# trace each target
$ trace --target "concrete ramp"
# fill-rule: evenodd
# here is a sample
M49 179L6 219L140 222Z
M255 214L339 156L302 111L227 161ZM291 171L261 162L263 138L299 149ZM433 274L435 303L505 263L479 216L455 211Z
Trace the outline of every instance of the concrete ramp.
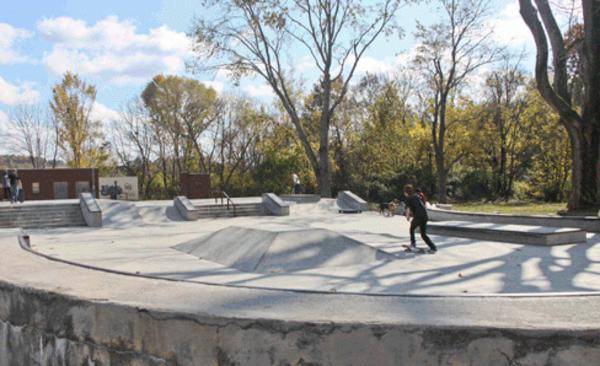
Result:
M103 200L101 199L97 201L103 213L103 222L104 226L121 226L126 225L128 226L141 221L141 216L138 209L134 203L114 200Z
M360 213L364 211L368 211L368 207L367 202L352 192L350 191L338 191L337 204L340 207L339 212L342 213Z
M206 236L177 245L172 248L188 254L246 272L265 273L276 273L323 267L343 266L359 264L365 264L381 260L393 260L394 256L333 231L322 229L259 229L231 226Z
M125 227L141 225L169 224L174 221L182 221L183 219L169 201L151 201L133 202L114 200L105 200L101 199L97 201L102 211L103 217L103 225L109 227Z

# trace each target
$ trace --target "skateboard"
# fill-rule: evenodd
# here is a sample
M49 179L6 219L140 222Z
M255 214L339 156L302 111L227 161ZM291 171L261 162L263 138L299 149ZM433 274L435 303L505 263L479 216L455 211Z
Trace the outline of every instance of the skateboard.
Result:
M413 247L409 245L401 245L405 248L404 251L408 253L422 254L426 254L428 252L425 250L426 249Z

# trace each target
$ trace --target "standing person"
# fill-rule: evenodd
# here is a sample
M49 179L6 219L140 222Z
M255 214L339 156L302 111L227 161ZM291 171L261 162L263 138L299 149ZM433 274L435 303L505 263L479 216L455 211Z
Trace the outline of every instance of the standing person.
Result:
M23 186L21 178L17 176L16 179L16 202L24 202L24 193Z
M113 187L111 187L110 192L110 198L113 200L117 200L119 195L122 193L122 190L117 181L115 179Z
M8 174L10 189L10 199L11 203L14 203L16 200L16 183L17 185L16 178L16 173L13 171L12 171Z
M8 200L10 200L11 195L10 190L10 184L9 175L7 170L5 170L3 176L2 182L3 186L4 198Z
M412 218L410 226L410 232L411 248L416 250L416 241L414 233L418 226L420 229L420 233L422 238L429 247L428 253L433 254L437 252L437 248L435 245L427 235L426 232L428 217L426 208L422 200L418 195L413 193L413 189L412 185L406 185L404 188L404 193L406 200L406 207L405 214L408 222Z
M293 190L294 194L300 194L301 192L300 177L295 173L292 174L293 186Z

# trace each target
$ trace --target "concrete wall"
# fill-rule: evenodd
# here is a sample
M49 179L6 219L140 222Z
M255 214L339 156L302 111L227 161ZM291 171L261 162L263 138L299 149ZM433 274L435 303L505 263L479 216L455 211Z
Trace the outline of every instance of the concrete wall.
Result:
M102 227L102 213L101 209L96 200L90 192L85 192L80 194L80 205L82 212L83 217L88 227Z
M117 186L119 187L121 192L117 198L120 200L139 200L138 178L135 176L120 176L116 177L100 177L99 181L100 189L100 198L107 199L111 199L110 190L117 181Z
M221 318L180 313L159 312L140 307L108 303L100 299L88 301L53 293L17 287L0 281L0 366L130 365L400 365L597 365L600 361L600 334L596 331L547 331L507 330L471 327L430 327L373 324L369 323L338 324L331 322L305 323L260 319Z

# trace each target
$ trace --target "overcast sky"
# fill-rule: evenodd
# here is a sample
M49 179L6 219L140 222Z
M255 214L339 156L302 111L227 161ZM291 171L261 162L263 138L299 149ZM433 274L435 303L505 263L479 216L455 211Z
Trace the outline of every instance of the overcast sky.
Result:
M266 100L271 96L269 88L257 79L246 79L236 88L222 74L190 75L185 68L185 61L191 57L190 43L186 36L191 27L193 16L207 16L199 1L189 0L114 0L92 1L70 0L0 0L0 119L5 118L11 107L23 103L48 103L52 85L60 81L61 75L68 70L76 72L98 88L96 115L103 120L114 118L119 108L140 91L150 78L157 74L171 74L192 76L222 91L231 91ZM406 61L415 44L412 35L416 21L428 24L435 21L431 4L424 4L403 8L398 15L407 35L403 38L379 39L368 52L359 67L359 72L390 72ZM495 41L518 51L525 49L530 53L526 61L530 63L534 55L532 39L519 15L517 2L497 0L493 3L493 15L488 22L495 28ZM296 60L295 71L309 73L313 66L307 55ZM524 65L528 70L534 65Z

